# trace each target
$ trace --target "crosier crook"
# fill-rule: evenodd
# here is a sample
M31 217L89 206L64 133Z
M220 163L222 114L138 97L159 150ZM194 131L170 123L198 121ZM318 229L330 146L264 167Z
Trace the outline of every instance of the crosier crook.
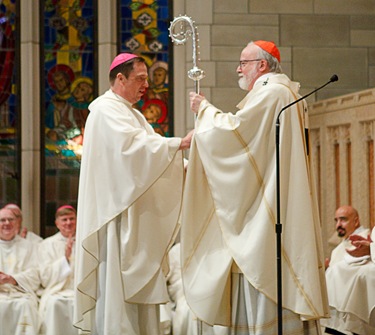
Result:
M198 36L197 28L191 18L187 16L182 16L180 15L174 19L171 23L169 28L170 36L173 42L177 45L184 45L186 41L189 36L193 37L192 38L193 55L193 68L188 71L188 77L194 81L195 91L198 94L200 91L199 85L199 81L205 77L205 72L197 67L198 55L199 55ZM177 30L178 23L179 25L179 31L175 31Z

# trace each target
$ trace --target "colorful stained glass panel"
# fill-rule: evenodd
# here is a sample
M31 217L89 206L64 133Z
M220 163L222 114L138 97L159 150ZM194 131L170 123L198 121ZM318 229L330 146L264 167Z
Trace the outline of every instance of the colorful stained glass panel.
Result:
M16 24L17 12L16 14L17 5L15 1L0 1L0 201L3 205L10 202L15 203L19 203L19 194L18 189L19 175L17 159L19 150L18 144L19 140L17 130L19 107L17 96L17 80L16 76L18 69L16 65Z
M169 91L171 79L169 71L170 52L169 47L170 42L169 35L171 1L165 0L147 0L143 1L129 0L122 0L120 3L119 32L120 52L129 52L137 54L145 58L149 69L149 88L146 93L136 107L142 112L155 131L165 136L173 136L173 118Z
M45 198L47 217L47 224L53 224L53 216L57 207L63 204L76 204L78 179L85 124L89 112L88 105L93 100L95 92L94 77L94 45L95 0L47 0L44 2L43 21L44 49L42 53L44 57L44 77L45 153Z

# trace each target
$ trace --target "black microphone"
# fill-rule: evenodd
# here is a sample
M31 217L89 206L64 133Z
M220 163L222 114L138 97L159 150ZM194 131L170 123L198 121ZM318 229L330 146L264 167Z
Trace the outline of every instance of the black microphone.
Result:
M278 125L280 124L279 119L282 112L286 109L302 100L306 98L317 91L323 88L332 82L338 81L338 77L335 73L334 75L332 75L329 81L323 85L314 90L306 95L294 101L286 106L282 108L278 115L276 123Z
M333 82L338 81L338 77L335 73L334 75L332 75L331 79L330 77L330 82Z
M281 113L291 106L306 98L317 91L323 88L332 82L338 81L338 76L335 74L331 76L330 80L323 85L314 90L306 95L294 101L286 106L282 108L278 115L276 122L276 144L278 147L279 143L279 135L280 121L280 117ZM309 148L308 144L309 140L308 135L308 129L305 129L306 145L307 154L309 154Z

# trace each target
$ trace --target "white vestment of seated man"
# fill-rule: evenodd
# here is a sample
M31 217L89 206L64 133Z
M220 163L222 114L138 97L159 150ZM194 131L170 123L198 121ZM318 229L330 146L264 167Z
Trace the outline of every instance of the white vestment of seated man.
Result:
M74 239L76 227L76 212L73 207L66 205L59 208L56 212L56 225L60 231L54 235L45 239L41 242L39 247L40 261L40 277L43 289L39 308L40 314L43 318L42 330L42 334L51 335L74 335L78 334L78 330L73 325L73 309L74 293L73 289L74 279ZM66 254L66 249L69 244L71 247L68 258Z
M45 289L41 297L40 312L44 319L43 326L43 333L54 335L62 334L66 335L71 334L78 334L78 330L73 327L72 315L73 311L73 295L74 297L73 284L74 266L72 257L69 264L65 257L65 247L67 238L63 237L60 232L42 241L40 247L40 252L42 263L40 267L40 274L42 285Z
M40 326L40 318L38 312L38 300L35 292L38 288L40 284L37 268L37 253L34 244L24 239L16 234L13 239L8 241L0 239L0 274L4 274L11 275L16 281L18 285L6 284L0 284L0 334L5 335L22 335L26 334L33 335L38 334Z
M326 327L337 330L346 334L351 333L362 335L370 335L375 334L375 249L374 242L370 245L371 251L371 255L360 257L353 257L344 252L340 261L336 256L334 264L331 262L326 272L326 278L330 309L331 318L321 320L321 324ZM359 235L367 238L369 230L364 228L360 231L356 230L352 235ZM344 251L343 245L349 246L351 241L345 240L336 248ZM370 240L374 241L375 237L375 231L373 228Z

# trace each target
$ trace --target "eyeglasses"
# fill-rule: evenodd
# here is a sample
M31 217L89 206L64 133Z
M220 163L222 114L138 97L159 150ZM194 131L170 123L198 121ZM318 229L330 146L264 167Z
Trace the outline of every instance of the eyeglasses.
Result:
M5 223L6 221L13 222L17 219L13 218L9 217L11 218L1 218L0 221L1 223Z
M262 59L254 59L250 60L243 60L239 61L239 66L242 71L242 69L243 67L247 65L247 63L256 61L260 61Z

